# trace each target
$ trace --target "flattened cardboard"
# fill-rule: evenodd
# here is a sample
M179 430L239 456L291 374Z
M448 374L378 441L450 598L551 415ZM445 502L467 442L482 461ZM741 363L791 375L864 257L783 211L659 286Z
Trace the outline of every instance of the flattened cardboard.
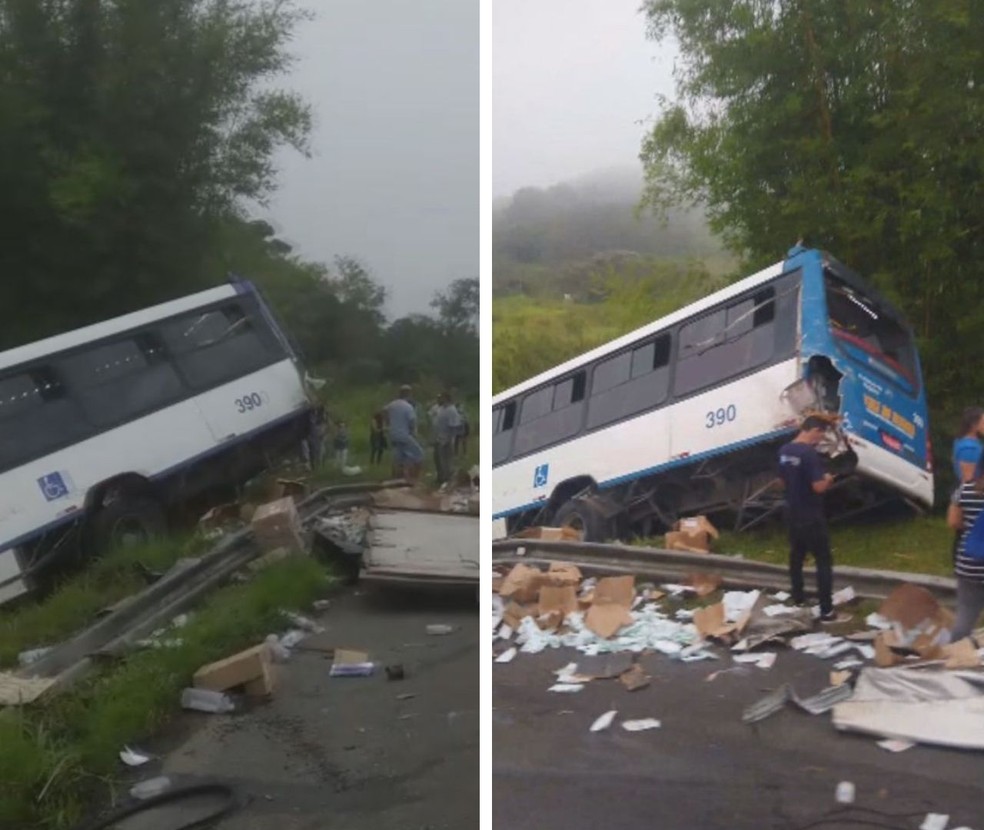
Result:
M977 650L969 638L965 638L954 643L941 647L942 656L946 659L945 669L968 669L980 666L980 658Z
M737 625L725 621L724 603L716 603L711 605L696 609L694 613L693 622L699 633L703 639L724 637L736 631Z
M608 639L615 635L622 627L631 624L633 620L627 608L611 602L595 603L589 609L585 617L585 626L601 638Z
M943 625L944 620L939 603L927 589L908 583L904 583L895 589L881 604L878 613L887 619L901 623L907 631L918 627L925 622L930 621Z
M606 577L599 580L595 587L593 601L593 605L611 604L618 605L626 609L631 608L635 595L634 576L627 575L615 577Z
M571 585L561 587L545 586L540 589L539 598L539 614L545 614L559 612L564 616L578 610L578 601L575 587Z
M500 596L511 599L518 603L524 604L536 601L541 584L543 574L539 569L518 562L505 578L499 590Z
M620 681L628 691L632 692L649 686L651 679L638 664L634 664L630 669L623 673L620 677Z
M517 629L522 619L529 616L535 616L537 612L536 606L525 606L513 601L506 607L503 613L503 622L515 631Z
M575 565L568 563L556 563L552 563L547 573L541 576L541 585L545 585L557 587L568 586L578 586L582 579L582 575L579 569Z
M719 574L697 573L689 575L689 584L693 586L696 592L698 597L704 597L712 593L718 589L722 582L722 578Z

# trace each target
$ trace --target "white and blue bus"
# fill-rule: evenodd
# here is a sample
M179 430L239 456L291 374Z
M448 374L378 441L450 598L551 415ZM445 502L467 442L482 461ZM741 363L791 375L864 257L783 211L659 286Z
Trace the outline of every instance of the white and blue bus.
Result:
M493 459L492 488L494 535L500 538L534 523L576 526L588 540L650 534L688 513L732 514L740 530L779 510L782 498L772 487L776 474L776 449L792 435L805 413L827 413L838 423L823 451L837 480L827 499L830 512L842 516L900 498L919 511L933 505L933 477L925 392L914 338L901 313L850 270L823 251L796 246L782 261L665 317L517 385L493 398Z
M310 408L296 352L253 284L234 277L228 284L0 353L0 588L0 604L31 591L55 564L113 543L162 533L171 509L218 487L233 486L260 472L278 453L298 447L310 424Z

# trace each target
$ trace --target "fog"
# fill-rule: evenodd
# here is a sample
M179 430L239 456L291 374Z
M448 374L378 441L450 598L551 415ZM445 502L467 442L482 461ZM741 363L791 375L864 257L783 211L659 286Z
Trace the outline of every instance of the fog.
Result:
M317 18L300 26L292 50L299 61L284 85L301 93L314 107L313 159L286 150L277 156L280 186L268 209L254 212L267 219L303 258L329 263L337 255L352 255L364 262L389 292L387 311L391 317L426 311L434 292L458 278L477 277L479 254L479 9L477 0L420 0L414 3L386 0L367 4L359 0L303 0L298 5L314 10Z
M675 49L646 40L646 18L639 12L640 0L495 0L493 7L492 61L493 189L495 197L504 197L525 186L549 186L602 168L638 166L638 154L647 123L657 111L656 94L673 95L672 72Z

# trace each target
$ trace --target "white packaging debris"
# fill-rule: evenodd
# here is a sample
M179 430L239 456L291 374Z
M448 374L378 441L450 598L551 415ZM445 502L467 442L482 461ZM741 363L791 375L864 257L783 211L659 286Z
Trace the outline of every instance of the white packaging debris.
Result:
M823 659L828 659L839 656L848 652L855 648L855 644L850 642L842 642L834 643L816 654ZM807 653L812 653L809 649Z
M44 647L23 651L18 656L18 662L21 667L27 666L39 660L51 651L53 647Z
M734 662L742 664L752 664L762 669L769 669L774 665L777 658L777 653L773 652L759 652L755 653L734 654L732 658Z
M290 621L297 628L314 633L323 633L325 629L310 619L304 616L294 612L282 611L282 615Z
M840 671L864 665L861 660L851 657L853 658L847 658L838 662L833 665L833 669Z
M496 658L495 657L495 662L500 663L507 663L512 661L515 657L517 653L516 647L511 647Z
M759 590L751 591L729 591L724 593L722 601L724 606L724 614L726 622L735 622L739 620L741 616L751 609L758 600L761 594Z
M910 749L916 745L915 742L906 740L890 739L885 739L887 740L878 741L877 745L886 750L895 753L901 752Z
M596 719L591 726L589 731L596 732L607 729L612 723L617 714L617 710L610 710Z
M870 660L874 659L876 654L874 646L866 644L856 644L854 646L856 651L862 655L866 659Z
M675 614L675 618L679 621L688 622L693 620L694 614L694 610L690 609L678 609Z
M855 592L852 586L848 586L833 593L832 598L833 605L838 606L852 601L856 596Z
M842 781L838 783L835 793L835 800L841 804L849 804L854 802L855 798L855 786L852 782L846 781Z
M804 650L819 647L826 648L842 639L824 632L814 632L798 636L789 641L789 645L796 650Z
M426 633L429 635L440 636L450 634L457 630L455 626L444 624L431 624L426 626Z
M928 813L920 826L920 830L945 830L949 821L949 814L944 814Z
M787 592L783 591L777 591L771 595L771 598L778 600L780 602L785 602L791 598L791 594Z
M120 760L128 766L133 767L141 766L151 760L151 756L134 750L127 746L119 753Z
M579 692L584 688L584 684L576 683L557 683L547 689L549 690L547 691L561 693L575 693Z
M291 657L289 649L282 644L276 634L269 634L266 639L268 650L274 662L281 663L287 662Z
M774 604L763 608L762 611L766 616L771 617L794 614L798 612L797 608L788 606L781 604Z
M630 720L622 722L622 726L626 731L635 732L661 728L661 721L651 718L646 719Z
M279 642L284 648L291 649L295 647L308 636L307 632L297 629L291 629L279 638Z
M868 627L883 630L888 630L892 628L892 622L877 612L873 612L866 617L865 622Z
M514 634L514 629L510 625L503 623L498 632L498 638L505 640L509 640Z
M697 593L694 587L689 585L685 585L668 583L661 585L661 589L675 597L679 597L689 592Z

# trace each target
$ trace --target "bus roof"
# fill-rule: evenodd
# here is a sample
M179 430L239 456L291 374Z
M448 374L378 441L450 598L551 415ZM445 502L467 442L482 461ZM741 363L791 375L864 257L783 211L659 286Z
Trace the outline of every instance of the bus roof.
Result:
M148 324L152 322L235 296L243 290L232 283L203 291L60 334L0 352L0 370L25 363L96 340Z
M506 401L515 396L579 368L648 336L689 318L719 303L780 275L784 268L784 260L775 264L667 315L540 374L494 396L492 400L493 406Z

